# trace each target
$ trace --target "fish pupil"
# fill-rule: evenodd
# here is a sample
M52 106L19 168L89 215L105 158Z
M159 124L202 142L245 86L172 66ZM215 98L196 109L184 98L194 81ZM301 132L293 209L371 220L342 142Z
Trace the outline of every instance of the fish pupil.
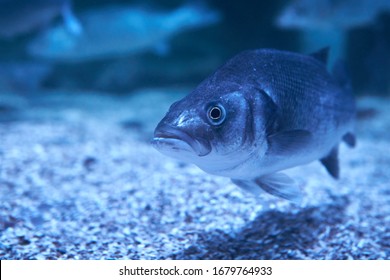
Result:
M221 117L222 113L220 108L218 107L214 107L210 110L209 115L212 120L219 120Z

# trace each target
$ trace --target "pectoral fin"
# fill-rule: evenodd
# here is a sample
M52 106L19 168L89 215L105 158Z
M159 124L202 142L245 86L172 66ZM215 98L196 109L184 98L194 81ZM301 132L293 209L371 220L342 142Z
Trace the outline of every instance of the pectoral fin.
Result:
M261 189L271 194L291 201L297 204L301 202L302 198L302 194L300 189L297 183L292 179L286 175L282 173L276 173L268 175L259 177L252 181L250 180L240 180L232 179L232 182L244 189L256 195L260 194L260 189Z
M269 136L268 139L270 147L269 150L272 155L282 155L291 156L291 155L301 151L304 151L306 147L307 147L311 140L312 136L311 132L304 130L292 130L288 131L283 131Z

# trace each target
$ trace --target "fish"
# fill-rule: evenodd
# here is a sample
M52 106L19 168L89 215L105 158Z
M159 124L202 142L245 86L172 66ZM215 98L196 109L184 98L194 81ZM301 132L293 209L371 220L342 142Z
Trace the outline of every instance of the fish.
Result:
M329 60L329 65L333 65L337 61L338 57L346 57L348 31L355 28L363 27L375 24L379 16L383 13L390 13L390 1L386 0L321 0L317 1L305 0L293 0L280 11L276 18L275 24L279 29L296 30L300 30L300 51L304 52L308 52L326 45L332 47L332 52Z
M72 11L70 0L36 0L32 1L18 0L0 0L0 38L9 39L31 32L36 31L46 26L56 18L61 15L63 17L66 27L69 32L77 34L81 32L81 27L78 22Z
M221 19L220 13L204 6L198 5L185 5L173 10L165 11L141 8L137 6L125 5L121 6L106 6L86 11L78 16L84 31L81 35L70 33L61 25L45 30L30 42L27 48L29 54L36 57L65 62L82 62L91 60L121 57L126 55L137 54L151 50L161 54L168 54L168 40L175 35L190 29L201 27L216 23Z
M339 178L338 146L342 140L352 147L357 143L354 134L355 100L346 69L342 62L336 64L332 74L327 70L326 65L329 49L325 48L309 55L274 49L260 49L243 51L229 60L182 99L172 104L168 111L156 127L151 144L161 153L187 163L194 164L207 173L230 178L232 182L240 187L257 195L263 191L299 204L303 196L298 183L281 171L319 160L332 177Z
M281 11L276 20L276 24L280 27L290 29L330 30L340 29L343 30L347 30L358 27L366 26L373 23L378 15L384 12L390 12L390 1L386 0L321 0L317 1L303 0L293 0Z

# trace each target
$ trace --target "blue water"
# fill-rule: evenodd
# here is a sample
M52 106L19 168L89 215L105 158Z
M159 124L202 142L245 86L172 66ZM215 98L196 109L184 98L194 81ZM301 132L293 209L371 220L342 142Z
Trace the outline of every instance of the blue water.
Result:
M390 17L389 8L380 6L373 12L368 9L352 14L348 11L353 5L348 0L335 2L347 2L334 13L323 17L315 16L316 11L310 12L311 7L304 1L300 8L313 16L300 26L295 26L297 19L293 19L285 26L278 26L277 21L285 9L290 5L290 1L227 1L217 0L201 1L161 0L115 1L102 0L94 1L80 0L68 5L77 23L64 19L65 12L60 10L53 13L48 21L38 24L36 19L23 16L27 11L35 13L37 18L42 18L43 7L68 0L39 0L35 8L28 7L23 12L23 0L12 1L2 0L0 4L3 8L3 14L7 3L7 12L15 16L2 20L3 30L16 30L23 23L28 23L31 28L12 34L0 35L0 89L22 92L53 89L101 91L114 93L127 93L136 89L148 87L184 86L197 84L225 61L242 50L260 48L274 48L309 53L326 46L331 46L330 64L341 58L345 60L350 70L350 76L357 95L390 95ZM92 49L87 47L83 50L86 45L97 46L101 41L79 39L90 36L86 27L82 33L58 39L54 33L48 36L57 42L45 49L39 44L32 53L30 45L42 34L55 27L68 24L67 31L83 28L83 15L87 13L96 13L97 8L108 12L99 20L89 23L96 27L113 50L98 49L96 54L92 56ZM109 40L122 35L120 22L112 27L107 23L116 15L109 12L113 5L119 10L129 7L147 12L142 16L147 19L136 24L144 28L137 31L152 40L147 46L143 45L134 51L121 40ZM159 26L168 25L169 18L168 14L183 6L191 6L218 13L218 18L214 23L206 22L205 16L189 28L183 28L183 23L178 20L170 25L176 25L177 31L161 36L153 24L148 25L154 18L147 14L157 11L164 12L166 16L156 21ZM66 56L58 45L72 46L74 38L81 41L81 51L78 47L74 54L91 51L91 58L79 59L73 54ZM55 57L48 55L49 48L59 50L59 56ZM351 22L353 26L348 26L340 20L340 14ZM365 5L389 1L361 1ZM320 22L330 22L331 27L322 27ZM328 3L335 1L324 1L318 3ZM188 20L196 20L190 16ZM129 38L135 38L132 33Z

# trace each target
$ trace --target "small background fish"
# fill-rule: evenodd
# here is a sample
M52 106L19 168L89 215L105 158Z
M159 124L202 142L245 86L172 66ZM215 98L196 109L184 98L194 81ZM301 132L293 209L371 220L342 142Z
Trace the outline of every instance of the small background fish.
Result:
M164 54L168 52L168 40L175 35L186 30L216 23L220 20L220 15L216 12L203 7L195 6L183 6L171 11L161 11L150 9L145 9L134 6L107 6L85 12L79 16L83 30L83 34L73 34L61 25L45 31L32 41L28 48L29 52L35 56L64 61L80 61L122 56L129 54L135 54L154 49L157 53ZM101 28L104 22L105 28Z
M370 27L376 33L374 39L372 39L372 48L369 56L376 55L378 60L374 63L384 65L389 63L383 61L385 56L383 52L385 47L388 51L389 46L388 42L384 42L383 37L386 37L383 24L383 20L382 16L390 13L390 1L386 0L360 0L356 1L342 0L335 1L327 0L313 1L303 0L292 0L281 10L275 21L276 26L282 29L296 30L300 30L300 50L307 53L315 49L328 45L332 47L332 52L330 58L330 66L339 58L347 56L348 40L349 31ZM374 77L384 77L379 72L374 75L369 75L370 79L378 80Z

